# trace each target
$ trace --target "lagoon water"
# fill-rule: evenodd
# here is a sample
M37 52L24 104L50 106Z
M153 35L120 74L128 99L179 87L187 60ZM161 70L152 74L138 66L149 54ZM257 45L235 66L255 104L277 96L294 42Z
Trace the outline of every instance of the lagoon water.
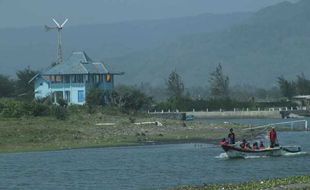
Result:
M279 177L310 174L310 154L305 154L290 156L263 158L237 159L230 160L222 156L223 152L219 146L206 144L177 144L175 145L155 145L132 147L109 148L81 149L58 151L26 153L0 154L0 189L98 189L165 189L182 185L200 185L204 183L231 183ZM283 144L300 144L305 152L310 152L310 132L283 132L278 134Z

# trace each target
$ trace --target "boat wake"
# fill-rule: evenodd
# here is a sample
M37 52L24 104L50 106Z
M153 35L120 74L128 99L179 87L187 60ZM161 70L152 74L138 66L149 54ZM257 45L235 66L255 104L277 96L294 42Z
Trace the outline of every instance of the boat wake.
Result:
M310 155L310 153L306 152L302 152L292 153L287 152L285 153L284 153L280 156L303 156ZM270 156L245 156L243 157L239 157L240 160L240 158L243 159L252 159L265 158L272 157ZM225 153L221 153L221 154L215 157L215 158L220 159L229 159L228 155Z
M244 157L237 157L240 159L252 159L261 158L265 158L269 156L246 156ZM226 153L221 153L221 154L215 157L215 158L220 159L230 159Z
M286 152L285 154L284 152L282 156L301 156L310 155L308 152L300 152L292 153Z
M228 155L225 153L221 153L221 154L215 157L215 158L220 159L228 159Z

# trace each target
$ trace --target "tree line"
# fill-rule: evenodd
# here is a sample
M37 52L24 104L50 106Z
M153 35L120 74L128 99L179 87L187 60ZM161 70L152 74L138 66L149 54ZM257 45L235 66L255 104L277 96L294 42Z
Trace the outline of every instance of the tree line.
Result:
M166 83L167 89L169 96L167 100L157 103L154 109L157 110L170 110L189 111L193 109L198 110L220 110L218 109L227 110L231 110L235 108L242 110L243 109L253 109L273 107L289 107L296 106L295 102L287 101L283 96L287 98L287 93L290 93L289 101L294 95L310 93L310 81L306 79L303 74L297 77L297 82L289 82L280 76L278 81L279 89L274 89L269 90L262 89L258 90L254 93L250 94L245 98L241 96L246 90L239 88L230 88L230 77L224 73L222 66L218 64L214 71L210 73L209 81L209 96L201 97L193 97L185 92L185 86L180 75L175 71L171 72ZM255 101L258 96L264 94L266 98L266 94L273 95L278 95L276 99L271 101ZM278 94L279 90L282 94Z
M299 95L310 95L310 80L306 78L304 74L303 73L299 75L297 75L296 80L288 80L283 77L284 76L278 77L278 81L279 87L284 97L285 97L289 100L291 100L294 96Z
M152 88L145 85L141 89L137 86L127 86L121 85L117 87L112 91L106 91L98 89L91 89L86 96L86 103L85 108L90 114L100 107L105 107L116 108L125 113L135 113L139 111L156 110L170 110L189 111L193 109L200 110L204 110L207 108L210 110L230 110L234 108L243 109L249 108L254 109L275 106L285 106L289 107L295 105L290 101L294 95L301 95L310 94L310 81L302 74L297 76L296 80L289 81L282 76L278 78L278 88L272 90L282 92L281 97L285 98L279 98L275 101L261 102L256 101L256 97L260 94L267 94L267 90L263 89L256 91L244 98L239 96L245 93L241 87L231 88L229 75L225 74L222 65L218 64L214 71L210 73L208 82L209 84L208 95L200 96L192 96L190 91L187 90L180 74L176 71L172 71L167 78L165 82L165 89L154 93L145 93ZM50 98L46 98L41 100L34 100L34 84L29 82L38 72L27 68L16 73L16 79L12 79L4 75L0 75L0 114L4 115L17 117L25 115L37 116L44 115L54 115L58 117L66 116L68 104L63 100L59 100L58 106L54 106ZM160 94L165 99L159 100L154 100L154 94Z
M29 82L38 72L29 68L27 68L16 72L16 79L12 79L8 76L0 74L0 98L13 98L11 97L28 100L32 100L34 96L34 84Z

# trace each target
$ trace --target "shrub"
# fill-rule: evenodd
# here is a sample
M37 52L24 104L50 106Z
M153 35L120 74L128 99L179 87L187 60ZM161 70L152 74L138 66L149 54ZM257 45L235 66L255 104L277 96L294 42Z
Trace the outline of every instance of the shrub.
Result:
M87 105L89 106L93 106L104 105L104 91L100 89L94 88L95 89L91 89L87 95L86 100Z
M53 109L53 115L57 118L55 119L62 120L66 120L68 118L69 114L67 110L67 108L59 106L53 106L52 111Z
M31 107L31 115L36 117L37 116L48 116L50 113L50 107L47 105L40 103L36 102L32 102Z
M24 103L23 102L17 101L10 99L2 99L0 105L0 112L3 117L13 117L18 118L24 115L27 115L27 111Z

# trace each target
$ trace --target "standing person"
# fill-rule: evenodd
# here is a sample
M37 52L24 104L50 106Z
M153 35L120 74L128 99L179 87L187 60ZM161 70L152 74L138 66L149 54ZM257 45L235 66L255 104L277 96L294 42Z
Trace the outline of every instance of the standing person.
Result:
M233 131L233 127L232 129L231 127L230 132L228 135L229 144L235 144L235 135Z
M277 139L277 134L274 127L273 126L270 132L269 131L270 144L270 148L274 148L277 144L276 145Z

